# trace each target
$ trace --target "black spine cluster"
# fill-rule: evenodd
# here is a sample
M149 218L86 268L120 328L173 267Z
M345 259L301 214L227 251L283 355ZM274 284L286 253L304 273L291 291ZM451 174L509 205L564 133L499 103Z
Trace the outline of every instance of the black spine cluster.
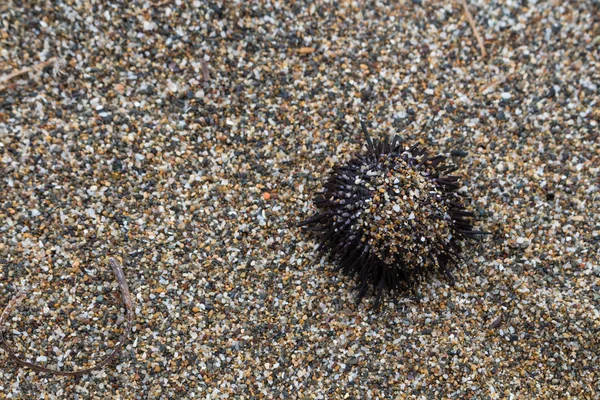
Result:
M313 216L299 224L317 233L321 241L321 248L329 252L344 272L358 277L358 303L364 297L370 287L374 289L377 307L383 293L391 291L397 293L411 287L429 273L437 271L442 272L454 282L450 268L459 261L461 239L476 238L485 233L473 229L474 214L466 209L464 194L459 193L459 177L450 175L456 168L445 163L445 156L439 155L431 157L419 143L405 149L397 136L373 143L363 122L362 127L367 143L367 153L356 155L347 165L335 166L322 190L313 201L318 210Z

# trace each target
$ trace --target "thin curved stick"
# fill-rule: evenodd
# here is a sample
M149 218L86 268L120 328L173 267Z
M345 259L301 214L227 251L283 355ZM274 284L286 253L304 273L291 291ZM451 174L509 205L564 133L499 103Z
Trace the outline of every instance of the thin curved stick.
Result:
M485 48L484 41L479 32L475 21L472 14L469 10L466 0L459 0L462 5L469 24L476 39L478 43L480 50L482 58L485 58L487 54Z
M41 70L46 67L52 64L55 64L58 60L56 57L52 57L44 62L34 65L30 67L26 67L6 75L0 77L0 90L4 90L6 87L5 83L9 81L14 78L27 73Z
M4 337L2 328L5 321L14 309L22 301L26 294L24 291L19 292L8 304L0 317L0 344L7 353L10 359L20 365L38 371L63 376L78 376L87 374L108 364L119 354L128 338L132 328L135 315L133 303L131 299L131 295L121 266L116 260L111 258L109 261L117 280L126 309L127 315L127 327L121 335L112 353L101 361L96 365L92 367L77 371L64 371L49 369L33 363L20 359L7 344Z

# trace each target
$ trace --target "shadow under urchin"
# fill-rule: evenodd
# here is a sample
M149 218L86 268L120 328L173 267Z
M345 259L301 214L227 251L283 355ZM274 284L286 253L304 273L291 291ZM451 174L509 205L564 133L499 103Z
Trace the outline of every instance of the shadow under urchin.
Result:
M358 278L358 304L371 287L376 295L375 308L379 305L384 292L400 293L413 287L430 273L442 272L454 283L451 268L459 263L462 239L474 239L486 233L473 229L474 214L466 209L465 196L459 192L459 177L450 175L457 168L445 163L446 157L442 155L429 156L427 150L419 144L404 148L398 136L372 142L365 125L361 120L362 129L367 143L366 153L356 155L345 165L335 166L323 188L315 197L314 204L318 210L315 214L298 225L316 233L321 241L320 248L327 251L345 273Z

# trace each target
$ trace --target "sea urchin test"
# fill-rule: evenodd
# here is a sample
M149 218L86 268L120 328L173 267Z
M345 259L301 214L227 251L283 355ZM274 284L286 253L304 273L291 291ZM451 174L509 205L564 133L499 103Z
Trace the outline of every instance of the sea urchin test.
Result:
M445 157L441 155L430 156L419 143L405 149L397 136L373 143L363 122L362 127L367 143L367 152L355 156L348 164L334 167L322 190L313 201L318 210L313 216L299 224L317 233L321 241L321 248L327 250L345 273L359 277L358 302L364 297L370 286L374 289L378 303L383 292L390 291L397 293L413 285L431 272L441 272L454 281L450 268L458 262L463 239L475 238L486 233L474 230L473 225L474 214L466 209L464 194L459 193L459 177L450 175L456 168L444 163Z

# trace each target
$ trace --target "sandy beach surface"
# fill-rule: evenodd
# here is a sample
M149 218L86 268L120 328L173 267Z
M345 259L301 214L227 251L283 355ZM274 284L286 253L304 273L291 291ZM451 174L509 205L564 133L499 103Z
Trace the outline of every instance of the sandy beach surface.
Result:
M112 351L126 326L125 309L108 260L112 256L122 263L137 313L131 337L115 361L93 373L76 378L54 376L19 367L0 349L0 399L597 399L600 395L600 7L599 1L468 0L468 14L462 1L244 1L2 0L0 8L0 308L24 288L28 295L2 326L8 345L23 358L47 367L71 371L92 366ZM455 271L454 287L442 275L428 278L412 292L385 300L377 313L370 294L356 307L355 278L334 271L335 264L317 249L318 239L294 226L316 210L312 200L333 167L366 148L358 125L364 117L374 138L398 134L407 145L417 142L455 163L481 228L493 234L483 242L465 243L464 261Z

